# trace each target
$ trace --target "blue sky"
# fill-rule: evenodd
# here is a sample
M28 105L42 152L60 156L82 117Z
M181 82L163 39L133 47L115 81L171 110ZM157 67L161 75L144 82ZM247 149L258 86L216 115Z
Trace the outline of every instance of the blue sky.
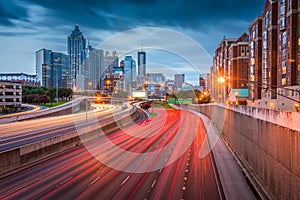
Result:
M237 37L244 32L247 32L248 26L257 16L261 15L264 3L262 0L215 0L211 1L203 0L192 1L178 0L104 0L0 0L0 72L23 72L33 74L35 73L35 52L42 48L52 49L52 50L66 53L67 46L66 42L66 38L74 28L75 24L78 23L82 32L93 46L97 46L117 34L133 29L144 27L157 27L175 31L189 37L201 46L208 56L212 57L218 44L224 37ZM161 56L158 51L150 50L147 56L147 62L158 63L171 71L178 72L185 71L192 74L195 74L186 69L192 67L179 56L168 52ZM201 64L196 64L203 72L207 70L212 63L203 61ZM154 64L150 71L159 71L161 67L156 68ZM183 43L179 43L177 48L187 48ZM189 53L196 57L200 53L191 51ZM149 39L149 41L156 41L158 36ZM174 40L168 43L172 45L177 44ZM165 44L161 49L167 48L168 44ZM136 37L130 37L132 42Z

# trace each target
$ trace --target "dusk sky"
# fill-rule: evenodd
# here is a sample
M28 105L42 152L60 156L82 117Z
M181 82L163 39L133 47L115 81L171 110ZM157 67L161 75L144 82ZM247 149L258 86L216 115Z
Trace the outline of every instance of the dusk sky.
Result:
M248 26L257 16L261 15L264 3L262 0L230 0L226 1L222 0L199 0L195 1L177 0L165 0L161 1L151 0L113 0L38 0L19 1L15 0L0 0L0 38L1 42L0 49L0 72L23 72L31 74L35 74L35 52L42 48L65 53L67 52L67 37L74 28L75 24L79 24L80 29L93 46L96 47L102 42L121 32L142 27L153 27L166 28L184 34L194 40L207 51L209 56L212 57L215 49L224 36L228 38L237 37L248 30ZM147 62L158 63L171 67L174 72L181 72L180 67L184 68L185 64L168 53L164 56L156 51L150 51L147 55ZM197 63L196 65L201 65L201 72L207 72L212 62L206 60L201 64ZM188 52L197 56L200 52ZM152 71L160 71L154 65ZM178 43L178 48L182 48L182 44ZM158 37L149 39L155 41ZM165 46L160 49L169 48ZM130 37L133 41L135 37Z

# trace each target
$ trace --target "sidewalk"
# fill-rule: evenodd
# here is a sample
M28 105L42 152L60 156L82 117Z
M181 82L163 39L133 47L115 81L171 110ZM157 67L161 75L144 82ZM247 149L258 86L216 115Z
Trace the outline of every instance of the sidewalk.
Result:
M255 195L248 184L240 166L235 158L220 135L218 131L213 125L208 117L200 113L191 110L185 109L186 110L193 113L201 118L206 129L207 135L206 139L209 144L212 151L216 166L219 177L226 200L237 200L235 199L252 200L257 199ZM183 109L183 108L173 105L172 106L176 109Z

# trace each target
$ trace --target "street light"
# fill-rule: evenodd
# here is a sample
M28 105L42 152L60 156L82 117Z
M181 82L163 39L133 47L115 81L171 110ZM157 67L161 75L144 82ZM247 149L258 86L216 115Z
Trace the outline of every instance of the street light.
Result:
M92 81L88 82L89 88L91 91L92 82L90 82Z
M224 83L226 81L224 77L218 77L218 82L220 83Z

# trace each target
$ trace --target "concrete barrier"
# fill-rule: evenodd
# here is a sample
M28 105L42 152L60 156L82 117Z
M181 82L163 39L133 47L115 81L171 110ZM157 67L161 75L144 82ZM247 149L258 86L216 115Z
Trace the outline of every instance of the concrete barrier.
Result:
M242 163L253 177L248 177L254 181L258 181L258 184L263 187L263 191L265 191L267 198L274 199L299 199L300 195L300 138L299 125L300 113L290 113L286 112L242 106L233 106L229 107L217 105L188 105L186 108L200 112L210 117L226 141Z
M117 129L121 126L125 126L129 124L138 119L140 115L137 109L135 107L133 110L118 118L113 122L106 122L99 125L95 125L85 128L78 136L78 132L76 131L66 133L43 140L12 149L0 153L0 174L4 174L4 173L9 171L23 166L30 163L49 156L63 151L82 144L97 138L104 134Z

